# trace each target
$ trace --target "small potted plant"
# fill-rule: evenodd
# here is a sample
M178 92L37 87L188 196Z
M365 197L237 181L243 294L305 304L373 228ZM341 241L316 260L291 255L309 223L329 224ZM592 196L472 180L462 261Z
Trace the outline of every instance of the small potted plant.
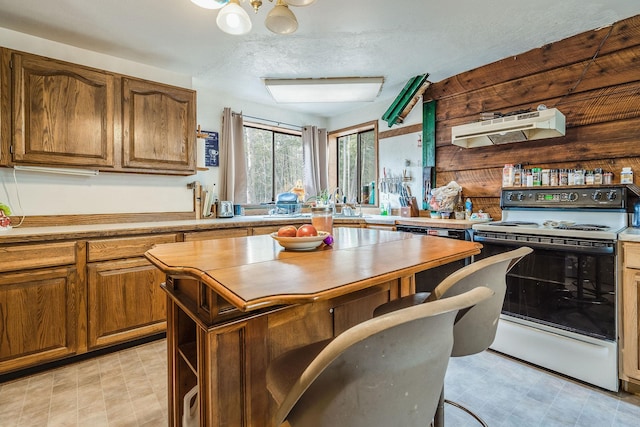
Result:
M7 230L11 229L11 221L9 217L11 214L11 210L9 206L0 202L0 231Z
M330 197L331 199L330 193L328 189L323 189L320 193L314 196L312 196L307 199L307 202L314 202L315 206L318 207L323 207L330 206Z

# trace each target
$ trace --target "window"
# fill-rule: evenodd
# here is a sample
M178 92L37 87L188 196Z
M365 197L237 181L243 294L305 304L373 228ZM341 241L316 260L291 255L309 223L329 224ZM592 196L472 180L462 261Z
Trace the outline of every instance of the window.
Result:
M245 146L247 163L247 173L248 203L255 204L274 201L277 194L291 190L298 180L303 180L303 159L302 138L300 132L291 131L284 129L258 127L254 125L244 125Z
M336 177L336 185L342 192L347 202L370 203L371 183L375 183L377 179L377 124L368 123L363 125L333 133L330 137L330 141L335 141L335 147L337 154L335 171Z

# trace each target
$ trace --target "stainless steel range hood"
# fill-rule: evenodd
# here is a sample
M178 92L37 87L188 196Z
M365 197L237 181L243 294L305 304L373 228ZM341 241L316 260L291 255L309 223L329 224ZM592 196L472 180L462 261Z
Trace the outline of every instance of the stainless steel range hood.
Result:
M484 146L504 144L532 140L565 136L565 116L555 108L540 110L462 125L452 127L452 144L466 148L472 148Z

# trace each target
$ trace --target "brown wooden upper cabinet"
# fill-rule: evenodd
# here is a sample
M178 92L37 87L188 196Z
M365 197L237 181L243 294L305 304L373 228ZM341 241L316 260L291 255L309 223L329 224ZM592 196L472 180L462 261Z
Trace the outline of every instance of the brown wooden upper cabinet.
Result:
M42 165L104 167L114 167L114 130L115 76L101 71L39 57L14 52L11 56L12 84L13 163Z
M0 164L7 166L24 165L91 168L103 171L191 175L196 173L196 91L120 75L106 71L2 48L2 86L0 86L2 131L2 150Z
M195 91L135 79L123 78L122 112L123 124L123 167L128 168L175 170L194 173L196 168L195 109Z

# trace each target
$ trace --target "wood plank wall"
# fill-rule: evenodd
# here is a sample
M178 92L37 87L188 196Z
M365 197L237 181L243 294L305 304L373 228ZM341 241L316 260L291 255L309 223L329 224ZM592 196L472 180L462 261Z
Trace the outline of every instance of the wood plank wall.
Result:
M635 185L640 183L640 14L603 28L583 33L452 77L431 85L423 96L424 102L436 99L436 158L437 186L445 185L453 179L462 186L464 196L473 198L474 210L481 209L500 219L499 196L503 166L507 163L521 164L525 167L588 169L599 167L614 173L614 183L619 182L620 169L625 165L634 168ZM534 109L540 104L558 108L566 117L566 133L564 137L479 148L465 149L451 144L451 127L478 120L481 112L510 112L525 109Z

